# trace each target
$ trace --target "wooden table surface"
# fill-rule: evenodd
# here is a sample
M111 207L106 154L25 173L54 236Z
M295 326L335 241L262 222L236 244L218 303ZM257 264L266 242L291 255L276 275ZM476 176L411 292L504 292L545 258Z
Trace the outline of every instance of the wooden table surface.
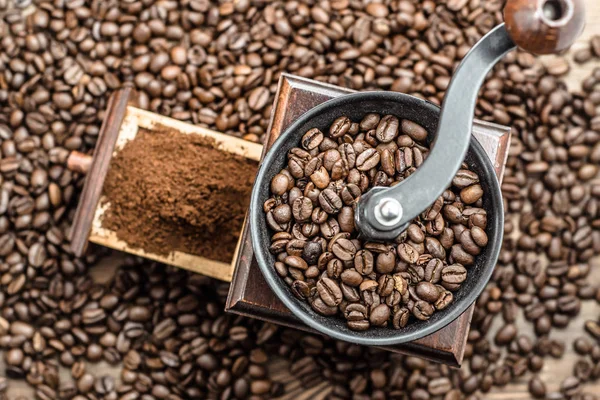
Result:
M284 399L305 400L321 400L329 391L326 385L320 385L307 391L300 390L299 383L287 374L284 361L276 361L271 367L274 380L285 382L289 393ZM577 357L569 346L566 351L564 358L559 360L547 359L540 376L547 384L549 390L556 390L562 379L570 375L574 363ZM596 303L587 301L583 303L580 315L571 323L567 329L561 330L554 329L551 337L565 340L569 343L583 332L583 322L587 319L598 319L599 308ZM587 39L594 35L600 35L600 0L584 0L587 8L587 26L579 42L575 44L571 52L584 47ZM527 389L527 378L516 383L512 383L501 389L495 388L483 398L487 400L521 400L530 399ZM571 71L565 79L571 90L579 90L581 80L585 77L595 68L600 66L600 60L593 60L583 65L577 65L573 63ZM29 386L22 381L11 381L8 393L9 400L33 398L33 392ZM109 374L118 379L120 370L105 363L88 365L89 371L94 374L103 375ZM114 260L108 260L95 267L92 273L100 281L104 281L111 276L111 266L115 265ZM596 284L600 284L600 258L597 258L592 268L591 278ZM530 324L519 321L519 332L533 335ZM600 382L592 385L585 385L584 389L588 392L600 393ZM68 370L62 370L61 375L66 379L70 379ZM3 362L0 358L0 371L4 370ZM544 57L545 62L553 57Z
M595 301L584 301L582 306L580 314L566 329L560 330L555 328L550 337L554 339L564 340L568 344L563 359L546 358L543 369L539 374L541 378L546 384L549 392L558 390L562 380L572 374L572 367L579 358L571 347L573 339L582 335L584 331L583 325L585 320L592 319L597 319L600 313L600 308ZM600 0L584 0L586 5L587 19L587 25L582 36L567 56L572 62L571 54L576 51L587 46L587 42L593 35L600 35ZM502 388L494 388L480 398L487 400L531 400L527 387L529 374L525 377ZM590 75L594 68L600 67L600 60L596 59L582 65L571 63L571 71L564 78L570 90L581 90L581 80ZM328 392L328 387L323 387L315 388L308 393L296 392L285 397L287 399L302 400L322 400ZM600 255L592 260L590 279L591 284L600 285ZM517 322L520 333L535 337L531 324L523 320L522 316ZM600 394L600 382L583 385L584 392ZM542 61L550 62L554 56L545 56ZM496 332L496 325L489 329L492 333ZM289 387L294 388L295 383L291 382ZM499 324L501 322L498 318L495 322Z
M572 374L572 367L579 358L572 348L572 342L576 337L581 336L584 331L583 325L585 320L592 319L596 320L600 313L600 307L593 301L582 302L581 313L567 328L562 330L554 329L550 337L554 339L564 340L568 345L563 358L557 360L550 357L545 358L544 367L540 374L541 379L546 383L548 391L558 390L561 381ZM578 50L586 47L590 38L595 35L600 35L600 0L584 0L587 14L586 18L587 24L583 35L573 47L567 57L571 62L571 71L564 79L571 91L581 91L581 81L588 76L595 68L600 67L600 60L594 59L585 64L581 65L572 62L571 54ZM527 389L528 377L510 384L503 388L495 388L485 396L485 400L523 400L531 398ZM600 285L600 256L592 260L592 266L590 276L590 283ZM533 329L531 324L520 319L517 323L520 332L534 337ZM600 381L593 384L587 384L583 386L585 392L600 394ZM544 62L551 61L553 56L542 57ZM496 332L493 326L490 332Z

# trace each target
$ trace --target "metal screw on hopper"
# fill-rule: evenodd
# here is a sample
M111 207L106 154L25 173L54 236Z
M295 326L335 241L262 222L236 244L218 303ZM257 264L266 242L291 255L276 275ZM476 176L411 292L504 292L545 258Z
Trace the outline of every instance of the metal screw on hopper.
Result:
M492 30L477 43L465 57L454 74L445 95L434 141L429 155L423 164L410 176L399 184L389 188L376 187L359 199L355 214L356 225L364 237L373 240L393 240L407 228L410 222L438 198L449 185L462 164L469 146L478 92L487 74L504 55L518 47L535 54L548 54L562 51L570 47L582 31L585 24L583 3L579 0L509 0L504 10L505 22Z

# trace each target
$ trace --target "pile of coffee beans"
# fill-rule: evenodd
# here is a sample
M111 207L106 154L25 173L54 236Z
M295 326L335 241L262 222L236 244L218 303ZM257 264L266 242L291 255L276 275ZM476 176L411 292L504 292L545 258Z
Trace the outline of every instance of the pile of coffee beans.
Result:
M124 85L139 90L142 108L258 142L264 139L280 74L286 72L357 90L396 90L440 103L455 67L473 44L501 20L504 0L313 0L309 1L201 0L0 0L0 349L5 366L0 381L0 397L15 397L13 379L28 381L39 399L243 399L274 398L283 388L269 377L267 367L276 356L291 362L290 373L309 389L327 381L329 399L487 399L491 389L528 391L537 398L596 400L600 367L598 267L594 255L600 252L600 182L596 176L600 157L600 70L593 71L576 89L568 89L561 77L571 69L567 58L540 59L522 52L510 53L488 78L479 98L476 117L512 127L512 139L503 186L506 215L506 238L497 270L475 309L461 371L419 360L226 315L222 307L227 285L142 260L129 259L110 283L93 283L89 271L105 254L103 249L92 247L85 258L74 257L67 239L83 178L65 168L68 151L90 152L95 146L110 94ZM123 365L123 375L113 380L80 365L102 360ZM600 37L595 37L576 60L596 64L600 56ZM547 363L575 350L578 359L555 370ZM572 321L586 308L596 314L586 323ZM580 334L558 337L565 327ZM557 377L567 369L573 375L563 381ZM59 374L61 368L70 368L72 374Z
M411 316L425 322L437 311L447 308L453 300L453 294L467 278L468 271L489 240L486 233L487 215L482 206L484 193L477 174L463 165L453 180L451 186L391 243L372 242L359 239L354 222L355 205L359 197L375 186L395 186L417 170L429 153L426 129L412 121L394 116L369 113L360 121L353 121L346 116L337 117L325 133L316 128L309 129L301 138L301 146L289 150L287 166L272 178L270 184L271 197L264 203L265 219L273 232L270 250L277 258L274 268L291 288L294 295L308 302L317 313L328 316L342 315L351 330L362 331L375 327L405 328Z

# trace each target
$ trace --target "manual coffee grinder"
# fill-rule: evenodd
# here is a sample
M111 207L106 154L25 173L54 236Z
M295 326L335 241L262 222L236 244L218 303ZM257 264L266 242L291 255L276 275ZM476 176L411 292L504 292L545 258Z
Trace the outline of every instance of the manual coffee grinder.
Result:
M294 315L311 328L333 338L363 345L387 346L414 341L438 331L461 315L477 298L489 280L495 266L502 243L503 211L500 189L493 172L493 167L477 141L471 138L474 111L478 92L487 74L504 55L518 47L535 54L557 53L568 49L582 32L584 24L583 2L579 0L508 0L504 10L505 22L495 28L479 41L465 57L452 78L441 109L428 102L404 94L388 92L367 92L345 95L326 102L305 113L288 128L273 145L264 158L257 177L250 206L249 221L253 247L258 264L267 282L275 294ZM361 236L370 240L383 242L395 239L405 230L409 223L438 198L449 185L463 161L478 173L488 199L483 206L488 216L488 247L478 256L475 265L470 270L469 280L456 292L453 304L427 321L418 321L398 330L383 328L361 332L352 331L335 319L318 314L307 304L294 297L289 288L273 269L275 258L269 251L271 233L265 221L262 205L268 197L270 180L286 164L288 151L299 143L301 135L312 127L324 131L338 116L345 115L354 120L359 120L368 113L390 114L413 121L426 128L432 148L425 162L407 179L390 188L376 187L361 196L356 205L355 222Z

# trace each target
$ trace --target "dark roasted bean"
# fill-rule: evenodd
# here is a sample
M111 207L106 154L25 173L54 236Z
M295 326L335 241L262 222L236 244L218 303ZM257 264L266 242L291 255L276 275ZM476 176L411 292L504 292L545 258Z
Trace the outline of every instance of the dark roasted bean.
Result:
M343 296L340 288L336 282L331 279L327 278L321 278L317 284L317 290L322 301L328 306L333 307L339 305L342 300Z

